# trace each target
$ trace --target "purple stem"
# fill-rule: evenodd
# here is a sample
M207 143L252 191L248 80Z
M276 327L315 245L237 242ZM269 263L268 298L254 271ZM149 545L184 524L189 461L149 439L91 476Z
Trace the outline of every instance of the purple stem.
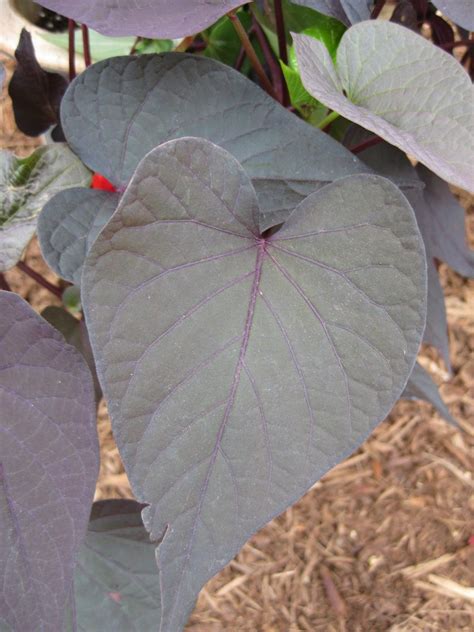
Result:
M71 19L68 19L68 42L69 64L69 80L72 81L76 77L75 60L75 21Z
M376 19L379 15L381 11L385 4L386 0L378 0L375 5L371 15L371 19Z
M3 273L0 273L0 289L3 290L8 291L12 291L10 286Z
M357 154L364 150L376 145L383 140L383 139L378 136L374 136L358 144L351 148L350 147L350 151L354 154Z
M84 23L81 27L82 32L83 44L83 49L84 59L86 67L89 67L92 63L89 35L88 27Z
M274 0L274 7L276 23L278 41L279 49L279 54L280 58L285 65L288 65L287 45L286 40L286 33L284 21L284 17L282 8L282 4L281 0Z
M61 299L62 297L62 290L57 286L51 283L40 274L34 270L24 262L22 260L16 264L19 270L26 274L40 285L52 293L52 294Z
M286 107L288 104L288 94L286 89L286 85L281 68L278 62L274 57L273 52L264 32L264 31L253 15L253 24L252 29L258 41L270 71L273 86L279 102Z

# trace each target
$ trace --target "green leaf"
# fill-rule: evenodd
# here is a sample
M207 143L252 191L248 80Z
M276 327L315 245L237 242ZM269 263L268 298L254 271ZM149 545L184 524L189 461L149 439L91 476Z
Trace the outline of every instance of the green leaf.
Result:
M203 52L204 56L218 60L229 65L233 65L237 59L241 46L241 42L231 21L225 16L218 21L214 26L208 29L202 34L207 44L206 48ZM251 17L249 13L239 11L238 16L242 24L246 31L251 27Z
M291 103L294 107L298 109L306 121L313 125L317 126L325 117L327 113L327 108L311 96L304 87L298 72L294 70L280 61L285 80L287 85Z
M21 257L24 249L35 232L37 216L43 207L52 196L59 191L74 186L87 186L91 175L89 171L64 143L56 143L38 148L28 158L18 158L7 151L0 151L0 271L4 271L14 266Z
M472 170L474 162L474 88L467 73L456 59L411 30L389 22L376 20L363 22L351 28L344 34L337 52L337 62L335 66L323 43L304 35L294 35L296 50L303 83L308 91L323 103L343 116L370 130L423 163L442 178L474 193Z
M155 558L156 542L152 542L142 523L141 514L144 506L132 500L120 500L101 501L94 503L87 536L78 558L74 577L77 621L79 629L87 631L118 632L133 630L141 631L156 630L160 619L160 595L159 576Z
M150 505L143 512L144 523L154 539L164 538L157 551L162 593L162 631L181 631L202 585L226 564L253 533L303 495L327 470L355 450L392 407L407 383L420 343L425 321L426 267L423 245L412 209L401 192L389 180L366 174L339 179L303 200L280 230L267 239L260 237L258 201L248 175L231 154L203 139L184 138L158 146L141 161L116 211L91 248L83 269L83 304L99 375L110 410L115 438L137 499Z

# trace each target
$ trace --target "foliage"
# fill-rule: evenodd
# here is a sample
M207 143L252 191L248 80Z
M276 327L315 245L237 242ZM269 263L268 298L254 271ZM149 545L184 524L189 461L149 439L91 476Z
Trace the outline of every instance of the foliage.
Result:
M12 292L0 292L0 550L1 561L0 628L16 632L76 630L182 630L204 583L224 566L255 531L295 502L329 469L358 448L400 397L428 400L450 423L454 422L431 377L416 360L421 341L435 345L450 369L445 307L436 264L442 260L463 275L474 275L474 256L465 243L464 215L447 182L472 190L474 101L468 74L451 54L456 29L424 2L399 1L390 21L375 19L384 3L361 0L276 0L243 6L233 0L204 1L111 2L42 0L44 5L82 23L84 59L99 59L69 84L39 67L28 33L22 32L17 53L19 64L10 86L18 124L29 134L41 133L60 119L66 143L47 144L25 159L0 153L0 271L20 263L25 246L37 230L44 259L62 280L59 288L30 273L63 300L63 307L48 306L40 316ZM92 502L98 462L95 410L103 390L115 436L136 500ZM470 29L465 0L446 8L447 15ZM417 33L425 21L432 27L432 43Z

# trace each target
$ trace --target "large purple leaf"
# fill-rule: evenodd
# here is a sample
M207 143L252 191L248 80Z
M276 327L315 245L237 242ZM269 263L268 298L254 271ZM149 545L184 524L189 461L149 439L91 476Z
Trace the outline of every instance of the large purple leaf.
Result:
M158 39L177 38L200 32L215 22L226 13L242 4L242 0L133 0L108 0L107 2L94 0L42 0L42 5L70 18L86 24L102 34L114 36L132 35Z
M364 174L341 179L304 199L280 231L267 239L260 238L258 198L245 171L229 153L203 139L188 138L166 143L149 153L139 165L113 217L93 244L83 268L83 303L99 375L111 414L114 433L137 500L151 504L144 512L144 523L154 539L165 537L157 552L162 588L162 631L181 630L203 584L229 561L251 534L301 496L323 473L353 451L388 412L401 393L413 367L424 327L426 282L424 250L412 210L399 190L386 179Z
M64 131L70 145L89 167L105 176L119 188L125 188L142 158L160 143L184 136L200 136L225 148L240 161L252 179L258 195L262 213L262 223L265 228L284 220L299 201L325 183L347 175L370 171L364 164L332 138L294 116L252 82L228 66L207 58L176 53L114 58L91 66L72 83L62 102L61 116Z
M23 299L11 292L0 292L0 625L1 629L29 632L59 632L65 628L66 605L71 592L75 558L85 536L98 472L98 447L94 393L91 375L81 355L64 341L59 333L31 309Z
M303 84L314 97L343 116L372 131L426 165L442 178L474 193L473 165L474 161L474 89L467 73L457 60L419 35L404 27L387 21L366 21L349 29L343 36L337 52L337 61L335 66L323 43L307 35L294 35L294 42Z

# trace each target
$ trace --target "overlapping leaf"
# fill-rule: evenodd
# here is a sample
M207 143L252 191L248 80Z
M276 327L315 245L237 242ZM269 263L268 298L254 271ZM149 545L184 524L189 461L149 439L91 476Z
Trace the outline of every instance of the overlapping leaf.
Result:
M55 306L49 306L40 314L43 318L62 334L67 342L78 350L84 358L90 370L93 379L95 396L98 403L101 398L102 393L96 373L94 360L87 330L84 321L76 318L69 312L63 308Z
M57 632L64 629L65 605L71 592L75 558L85 536L98 472L98 448L93 387L89 370L79 353L64 341L63 337L30 308L24 300L11 292L0 292L0 587L0 629L27 632Z
M473 165L474 161L474 89L467 73L453 57L413 32L399 25L384 21L368 21L350 28L344 35L338 49L336 66L325 48L319 41L304 35L295 35L294 40L303 83L313 96L345 117L374 132L386 140L419 160L444 179L474 193Z
M436 384L432 379L428 372L417 362L415 365L409 380L405 389L401 396L402 399L415 400L423 400L433 405L442 417L454 426L458 427L457 423L450 413L449 410L441 397Z
M74 580L77 619L80 629L89 631L114 632L129 630L145 631L157 629L160 619L160 595L159 576L155 558L156 543L152 542L142 523L141 514L144 506L132 500L106 500L94 504L86 540L78 557Z
M71 188L60 192L46 204L38 219L37 229L42 253L49 266L61 277L76 284L80 284L83 263L86 255L101 229L108 221L117 206L120 195L100 190L77 188Z
M423 247L413 212L398 189L387 180L370 174L343 178L304 199L280 231L266 240L259 237L259 209L255 193L247 174L231 155L206 140L189 138L165 143L148 154L138 167L118 209L91 248L83 270L83 302L91 340L119 448L137 499L151 504L144 512L144 521L153 538L165 537L157 552L162 586L162 631L181 630L201 586L230 560L249 536L302 495L328 469L352 452L391 408L405 386L415 361L424 326L426 281Z
M371 0L290 0L295 4L307 7L326 15L333 17L345 24L350 25L370 18L370 8L373 3Z
M102 174L120 188L127 185L138 163L146 153L163 142L188 135L203 137L225 148L240 161L252 179L257 191L263 213L262 222L267 227L283 221L302 198L325 183L347 175L368 171L367 167L338 143L325 134L305 123L283 108L253 83L231 68L213 60L185 54L170 53L161 55L115 58L91 66L72 83L63 100L61 114L64 131L72 148L90 168Z
M42 5L61 14L85 24L106 35L119 36L130 35L161 39L166 38L177 38L198 33L212 24L228 12L242 4L242 0L152 0L136 0L132 3L128 0L109 0L105 3L94 0L42 0Z
M16 264L35 231L38 214L51 197L59 191L74 186L86 186L90 180L90 172L64 143L39 147L28 158L18 158L7 151L0 151L0 271L5 271Z

